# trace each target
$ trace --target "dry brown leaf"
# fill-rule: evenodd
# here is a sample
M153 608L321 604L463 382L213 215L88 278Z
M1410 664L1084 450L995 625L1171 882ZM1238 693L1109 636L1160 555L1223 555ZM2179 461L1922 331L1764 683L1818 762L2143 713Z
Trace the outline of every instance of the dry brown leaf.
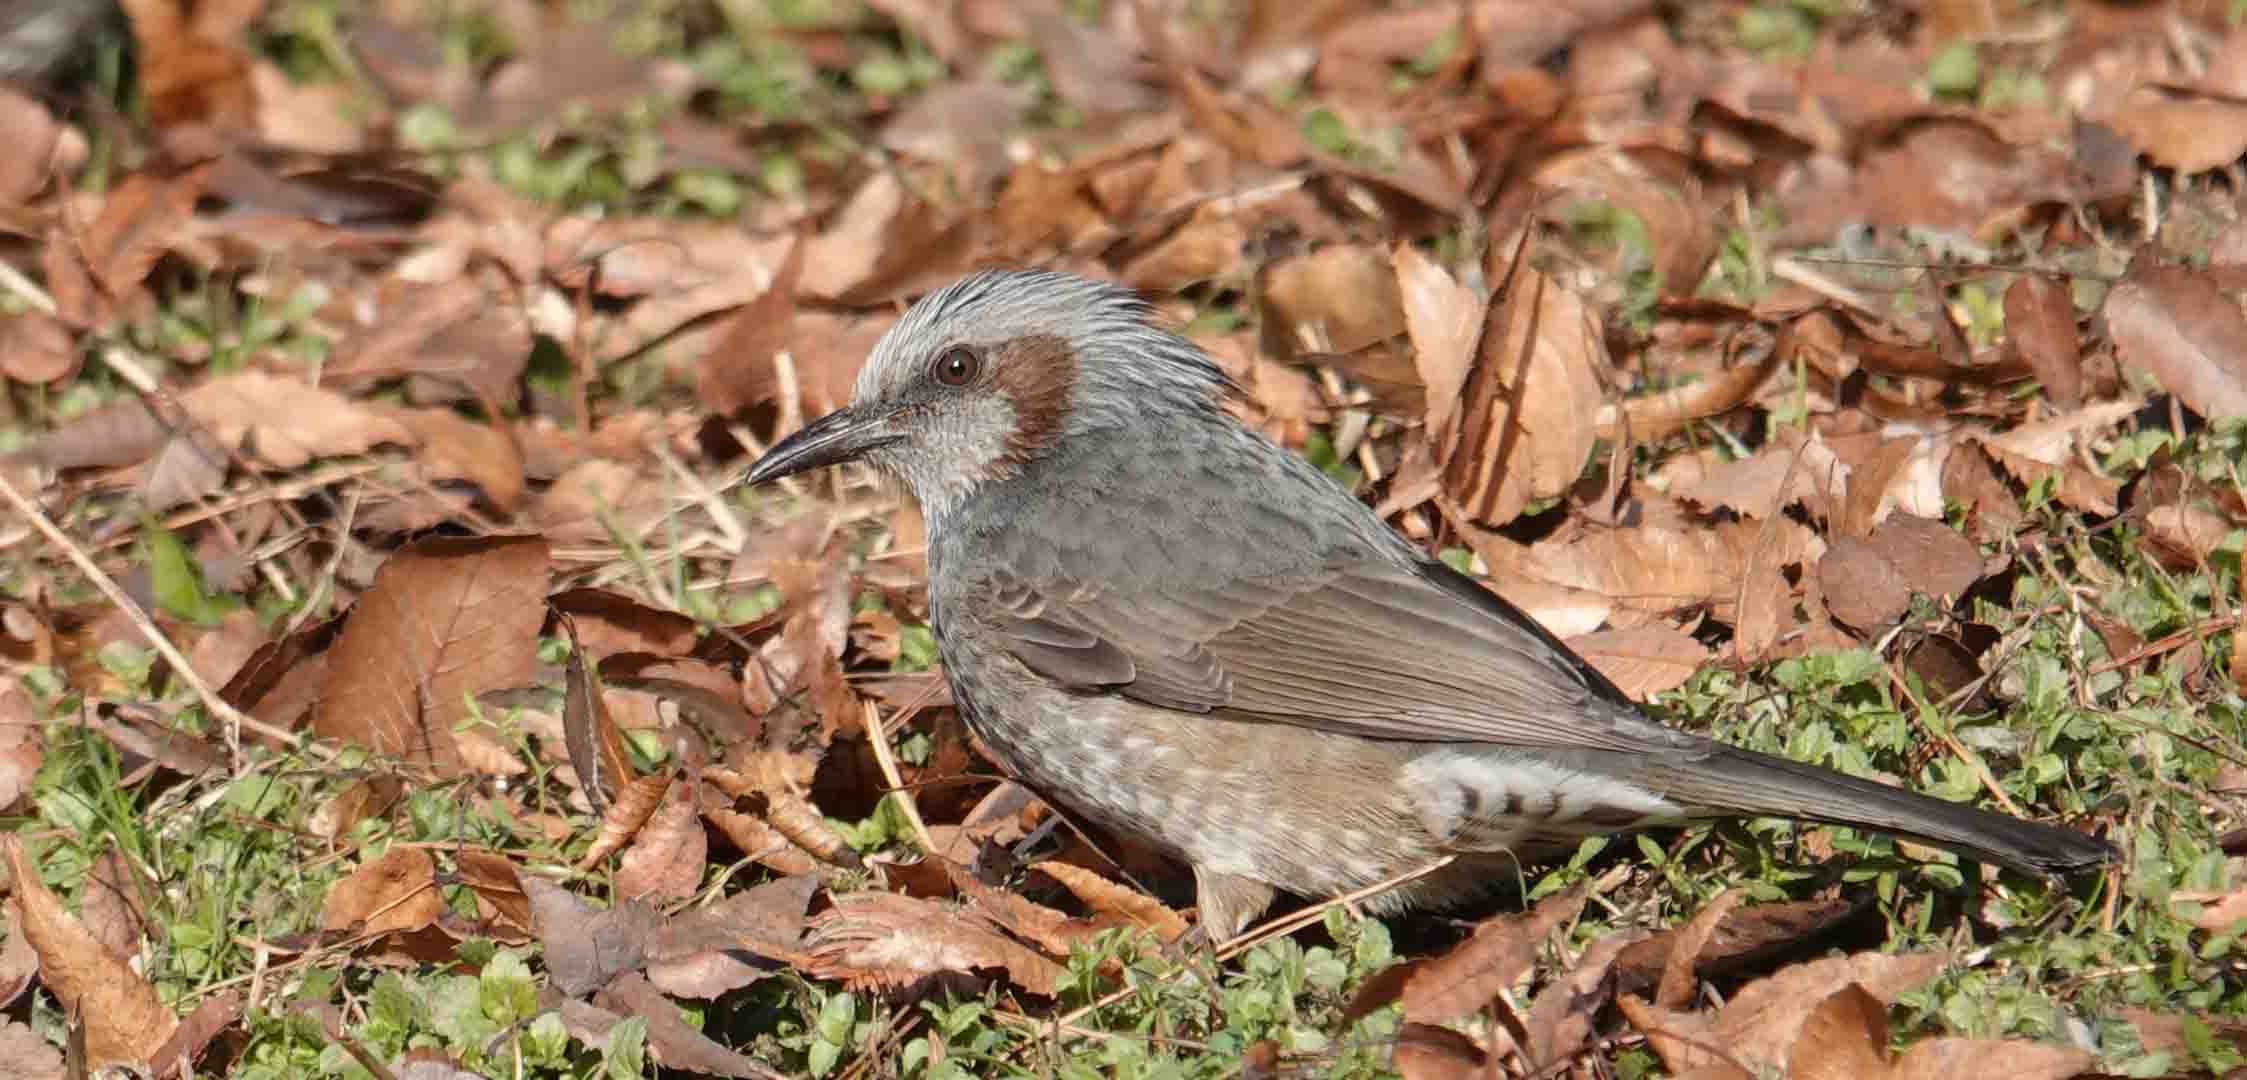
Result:
M196 7L177 0L119 0L131 21L137 56L136 68L149 121L158 129L198 126L229 132L254 128L257 105L248 55L223 37L210 36L213 30L225 32L226 27L213 25Z
M28 1024L12 1019L0 1020L0 1062L8 1063L0 1068L0 1078L7 1080L65 1080L72 1075L66 1071L63 1050L49 1042Z
M323 906L322 929L353 932L374 936L415 931L431 925L448 910L435 880L436 866L427 851L419 847L395 846L376 859L364 863L330 887Z
M1180 225L1161 240L1126 263L1119 276L1124 284L1143 291L1174 291L1192 284L1224 277L1239 265L1241 254L1250 238L1246 221L1232 207L1212 201L1196 207Z
M340 840L368 818L384 815L405 795L404 778L391 774L379 774L357 778L325 801L306 818L305 831L328 841Z
M1334 244L1268 264L1261 272L1259 297L1263 306L1267 341L1281 350L1281 356L1323 352L1350 353L1405 332L1407 322L1398 272L1380 250L1370 245ZM1425 265L1426 261L1411 245L1399 245L1396 259L1415 258Z
M359 454L385 443L412 446L418 441L410 429L381 410L356 403L332 391L308 385L299 380L254 370L207 379L178 397L190 417L223 445L277 469L294 469L317 457Z
M1578 590L1612 601L1617 610L1655 617L1704 605L1719 622L1737 620L1741 588L1751 566L1772 572L1823 554L1824 544L1801 523L1786 518L1726 522L1715 526L1648 523L1629 529L1569 528L1517 554L1477 545L1511 596L1515 578Z
M1254 95L1232 95L1221 91L1190 66L1181 64L1171 68L1172 83L1192 129L1219 143L1239 159L1270 168L1286 168L1300 161L1309 153L1298 128L1283 115Z
M1583 300L1518 258L1487 317L1476 357L1459 391L1459 401L1443 428L1431 431L1445 490L1471 519L1490 526L1512 521L1532 499L1563 493L1580 476L1597 435L1597 415L1603 396L1599 374L1606 364L1606 349L1596 322ZM1437 387L1430 385L1430 412L1444 412Z
M2196 501L2180 501L2151 507L2142 520L2145 541L2151 553L2170 569L2182 571L2204 569L2209 556L2226 540L2236 527L2230 518Z
M637 465L594 457L573 465L555 479L545 491L536 496L527 511L531 521L537 524L541 533L556 543L606 542L615 535L639 535L642 527L663 512L663 486L651 483Z
M188 1069L220 1035L234 1028L244 1012L243 994L236 990L222 990L203 999L155 1053L153 1060L159 1076L171 1075L192 1076Z
M2076 324L2076 311L2066 281L2042 274L2027 274L2017 279L2006 291L2003 298L2006 331L2015 348L2034 373L2047 398L2064 411L2081 405L2084 392L2084 377Z
M1048 8L1027 5L1024 14L1031 41L1035 45L1056 95L1079 110L1090 115L1152 111L1163 106L1163 96L1148 84L1152 71L1130 48L1106 27L1082 23L1056 6Z
M1102 929L1089 920L1072 918L1060 911L1035 903L1008 889L985 884L974 877L954 856L973 858L975 846L965 840L965 831L955 826L931 826L932 838L947 854L927 858L943 874L945 887L971 905L969 909L978 917L1020 939L1036 945L1058 959L1067 957L1074 946L1091 938Z
M1716 252L1715 219L1706 210L1700 186L1688 171L1658 153L1637 154L1613 144L1562 152L1540 162L1531 180L1556 208L1590 200L1635 214L1645 228L1646 248L1664 294L1690 294L1700 281L1706 266Z
M1984 575L1984 561L1977 546L1939 520L1899 513L1889 516L1866 538L1878 555L1896 567L1903 581L1912 590L1947 602L1959 598Z
M495 923L510 929L527 933L533 928L529 900L512 861L500 853L485 849L467 848L452 853L462 884L475 895L487 929L496 930Z
M1052 860L1032 863L1029 869L1044 873L1058 881L1093 911L1110 915L1149 931L1165 944L1175 942L1187 932L1188 926L1183 916L1157 899L1115 882L1083 868Z
M809 243L800 239L792 243L768 287L729 318L729 325L714 347L700 356L696 368L696 399L708 412L730 418L753 406L778 403L785 389L777 369L782 351L788 349L793 338L798 288Z
M689 1024L672 1001L660 994L645 976L635 972L618 977L595 996L595 1004L647 1020L647 1049L652 1060L668 1070L752 1080L786 1080L784 1075L759 1061L726 1048Z
M1399 1027L1391 1061L1402 1080L1478 1080L1489 1075L1489 1056L1467 1036L1449 1028L1424 1023L1408 1022Z
M2054 495L2068 506L2104 515L2114 515L2120 482L2096 471L2084 461L2085 450L2108 433L2108 429L2137 412L2144 404L2139 399L2097 403L2068 414L2023 424L2001 434L1978 436L1979 445L2008 473L2026 485L2052 478Z
M965 918L961 912L930 901L890 893L858 892L835 896L833 908L814 918L807 945L810 955L805 971L817 978L839 978L852 988L894 988L910 985L925 977L944 972L1002 971L1017 987L1048 997L1054 994L1063 969L1053 961Z
M1930 118L1867 150L1855 169L1830 173L1825 181L1792 187L1784 204L1788 225L1782 245L1794 243L1794 237L1827 236L1844 221L1971 233L2035 203L2075 198L2080 192L2067 155L2044 147L2011 145L1973 116Z
M576 645L598 659L621 653L643 653L665 658L680 657L690 653L698 639L697 624L692 617L652 605L621 592L584 586L555 593L547 599L551 610L570 617L572 635Z
M2097 118L2101 124L2117 133L2154 163L2186 175L2226 168L2247 152L2247 105L2229 101L2169 99L2150 89L2141 91L2120 107Z
M1686 1001L1671 994L1690 990L1695 973L1721 972L1753 959L1767 950L1789 948L1814 938L1862 911L1863 905L1849 900L1830 899L1764 904L1732 909L1704 930L1699 926L1709 907L1684 926L1662 931L1628 947L1617 962L1617 993L1631 993L1658 986L1656 1000L1668 1007L1681 1007ZM1691 945L1688 934L1706 933L1701 945Z
M6 936L4 944L0 944L0 1007L11 1006L30 987L38 972L39 960L26 935L19 904L0 902L0 929Z
M1666 935L1669 950L1663 962L1661 976L1653 1001L1666 1008L1680 1008L1689 1003L1694 987L1694 975L1701 953L1717 929L1746 896L1743 890L1736 888L1727 890L1708 903L1686 924L1673 935Z
M113 841L94 864L81 893L79 917L90 935L118 955L130 958L139 954L147 932L145 887L139 875L126 861Z
M1777 348L1760 350L1752 363L1736 364L1681 386L1632 397L1620 403L1603 402L1595 418L1598 438L1613 439L1626 435L1637 443L1656 442L1666 439L1698 419L1721 415L1753 399L1779 366L1785 352Z
M624 787L637 784L639 777L601 686L594 678L575 619L565 614L560 623L572 646L564 668L565 694L562 721L565 748L579 789L594 812L604 817L604 835L608 832L612 802ZM646 814L635 814L631 823L634 830L645 820Z
M4 857L14 882L12 902L26 939L38 956L41 981L64 1007L78 1016L86 1031L87 1064L93 1066L145 1064L179 1024L176 1016L162 1005L155 990L124 958L98 942L46 887L16 836L0 836L0 857Z
M2242 887L2223 894L2173 894L2175 900L2199 900L2205 903L2192 921L2197 928L2212 932L2222 931L2247 918L2247 887Z
M1016 126L1011 122L1032 101L1029 84L1011 84L991 77L939 84L918 95L893 114L879 135L883 146L898 153L945 165L960 191L987 192L994 180L1010 173L1006 145ZM1008 186L1018 183L1026 173L1036 175L1042 172L1033 166L1014 170Z
M1629 930L1606 934L1586 948L1566 973L1546 984L1531 1004L1524 1025L1532 1062L1551 1067L1582 1052L1595 1033L1594 1020L1614 995L1610 977L1619 956L1646 936L1642 931Z
M1972 1075L2001 1077L2005 1080L2063 1080L2095 1072L2097 1057L2087 1050L2019 1041L1941 1038L1921 1041L1907 1048L1891 1067L1889 1080L1943 1080Z
M34 98L10 88L0 87L0 139L15 151L0 160L0 208L14 207L28 201L57 176L66 176L83 160L87 149L84 137L71 127L58 122L46 106Z
M1667 625L1649 625L1625 629L1603 630L1566 639L1567 644L1633 699L1644 701L1683 684L1714 655L1690 635Z
M762 817L722 807L705 809L704 818L724 836L731 845L752 860L783 875L803 875L815 873L820 869L820 862L811 854L791 841Z
M631 843L665 803L667 794L674 785L674 779L667 772L618 780L612 801L607 802L599 830L586 855L579 860L577 867L582 870L591 868Z
M80 355L71 332L61 321L45 313L34 310L11 315L0 331L0 377L26 383L53 383L71 376L78 370Z
M643 903L621 898L605 909L595 909L564 888L537 876L519 876L552 985L566 995L579 996L608 985L618 974L637 970L644 961L651 939L662 924L662 917Z
M1478 925L1473 935L1444 954L1418 966L1404 982L1401 997L1408 1021L1435 1023L1477 1011L1527 973L1547 939L1557 929L1575 920L1589 895L1588 885L1582 884L1542 900L1527 913L1498 915Z
M507 294L505 284L468 275L431 285L392 277L354 306L360 325L338 345L334 356L322 370L323 383L349 389L391 379L413 377L413 400L424 404L462 400L513 401L533 346L532 326L520 303Z
M544 619L543 601L551 565L546 541L532 537L418 540L390 556L353 609L329 656L312 727L324 737L344 739L452 773L465 765L454 732L469 715L470 700L483 691L528 683L536 662L536 634Z
M0 690L0 812L10 813L28 793L44 758L43 710L33 702L28 691L22 685L12 682Z
M443 482L458 481L473 484L487 502L502 512L512 512L522 500L526 485L520 454L507 429L472 420L448 409L411 409L381 408L381 413L412 433L421 448L416 460L430 480Z
M1787 1074L1790 1080L1943 1080L1963 1076L1998 1076L2028 1080L2066 1080L2094 1067L2097 1055L2078 1049L2002 1040L1934 1039L1916 1043L1892 1061L1888 1053L1887 1004L1854 983L1827 997L1808 1016L1788 1053Z
M799 286L804 296L866 304L917 294L969 268L976 253L970 236L955 231L955 227L972 228L973 219L954 219L909 193L892 170L878 170L852 195L831 225L808 241ZM764 290L761 286L735 303L746 303ZM773 251L768 265L778 268L781 252Z
M1779 1068L1813 1009L1835 993L1857 983L1875 1000L1887 1004L1902 992L1925 984L1950 963L1942 953L1859 954L1800 963L1745 986L1715 1014L1673 1011L1628 996L1617 999L1629 1020L1647 1034L1649 1043L1672 1072L1683 1073L1700 1066L1736 1063L1758 1068ZM1732 1060L1719 1059L1715 1048L1721 1048Z
M349 155L368 149L371 141L369 127L354 121L362 102L352 89L340 83L296 83L278 65L262 60L253 60L250 74L251 86L258 104L256 130L265 145L324 154Z
M1820 583L1830 613L1841 622L1870 633L1891 623L1907 611L1912 590L1899 568L1883 557L1870 541L1853 537L1843 537L1832 542L1818 564Z
M2247 416L2247 319L2234 298L2225 294L2208 272L2187 267L2158 265L2141 257L2124 279L2107 292L2101 312L2123 362L2147 370L2189 408L2209 418Z
M708 839L700 818L692 781L675 784L622 856L613 881L616 893L637 899L665 902L687 899L698 890L708 858Z
M2235 687L2247 693L2247 633L2235 628L2232 637L2232 646L2229 658L2229 671ZM2242 574L2240 578L2239 590L2242 603L2247 605L2247 574Z
M681 912L652 937L648 951L647 977L659 988L675 996L710 999L759 980L784 965L802 962L807 906L820 887L817 878L805 874L769 881L706 907Z
M1458 407L1459 394L1473 365L1485 321L1486 303L1454 279L1448 271L1410 244L1398 244L1391 258L1405 325L1414 348L1414 365L1425 387L1428 408L1425 420L1432 431L1447 427Z
M208 163L169 173L146 169L128 175L103 197L98 214L88 223L68 218L48 234L40 259L59 319L77 328L88 329L102 327L135 308L146 298L143 281L162 255L180 240L210 173Z
M1729 508L1749 517L1769 519L1800 502L1822 511L1833 493L1842 489L1852 472L1815 433L1807 437L1785 428L1771 442L1746 458L1710 463L1691 457L1676 457L1658 469L1657 474L1667 480L1670 495L1705 508Z
M1888 1029L1885 1004L1853 983L1829 996L1809 1012L1787 1055L1787 1074L1791 1080L1879 1080L1889 1072L1887 1057Z
M669 95L681 82L670 65L619 48L619 26L605 19L541 19L515 27L519 51L513 59L500 67L472 100L462 104L457 114L464 125L505 130L560 113L567 106L613 107L654 93Z

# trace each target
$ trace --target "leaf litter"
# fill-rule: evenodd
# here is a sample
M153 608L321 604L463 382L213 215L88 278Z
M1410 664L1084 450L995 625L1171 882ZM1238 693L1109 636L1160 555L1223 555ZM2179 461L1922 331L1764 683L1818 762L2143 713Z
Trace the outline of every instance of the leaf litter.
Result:
M1217 38L1182 9L880 3L824 26L562 20L536 3L496 3L480 30L399 3L322 30L301 0L197 5L126 3L139 105L129 131L35 93L0 96L0 125L25 152L0 169L1 373L17 390L1 470L112 574L147 522L193 542L202 574L248 552L259 607L208 621L166 607L179 582L150 580L140 599L232 709L362 759L281 828L334 869L309 917L254 936L292 963L427 971L462 961L464 941L535 942L566 1027L589 1048L637 1016L654 1059L712 1076L778 1073L677 1019L672 1000L731 1001L780 975L898 1003L960 993L1084 1040L1071 959L1118 934L1181 942L1177 867L1123 838L1079 834L987 764L932 677L919 523L894 491L853 470L745 498L731 483L756 450L846 400L860 359L906 300L976 265L1052 264L1146 289L1237 376L1245 417L1324 464L1406 532L1540 617L1635 698L1672 701L1712 666L1727 678L1855 649L1962 695L2014 677L1978 608L2052 566L2051 508L2100 532L2120 525L2180 581L2237 574L2238 470L2157 472L2180 437L2247 416L2240 230L2222 197L2247 145L2242 34L2219 18L2108 5L1916 4L1894 21L1823 20L1800 5L1733 5L1734 24L1653 4L1249 5ZM1328 1035L1394 1008L1386 1064L1407 1076L1580 1073L1639 1048L1677 1076L2072 1076L2096 1064L2081 1045L1905 1030L1898 999L1990 956L1863 951L1808 958L1787 943L1864 922L1862 896L1725 892L1699 914L1612 900L1579 884L1362 980ZM278 984L187 1000L132 967L164 905L124 847L58 863L52 836L9 838L11 935L0 962L69 1009L95 1063L226 1065ZM88 729L133 765L133 791L222 783L243 767L181 697L104 666L116 615L86 601L67 562L17 531L6 657L94 690ZM2202 685L2207 663L2241 686L2242 646L2088 605L2088 585L2056 602L2133 669ZM8 687L0 733L0 809L35 810L51 692ZM474 843L415 843L393 833L432 784L506 825ZM2171 1001L2129 1015L2144 1047L2207 1063L2227 1029ZM2237 928L2238 867L2164 894L2202 936ZM745 44L788 74L755 86L686 56ZM1306 1037L1247 1057L1314 1067L1329 1055ZM53 1048L11 1020L0 1036L43 1064ZM75 873L73 917L39 876ZM1112 953L1091 969L1109 994L1126 968ZM1580 934L1595 895L1616 928Z

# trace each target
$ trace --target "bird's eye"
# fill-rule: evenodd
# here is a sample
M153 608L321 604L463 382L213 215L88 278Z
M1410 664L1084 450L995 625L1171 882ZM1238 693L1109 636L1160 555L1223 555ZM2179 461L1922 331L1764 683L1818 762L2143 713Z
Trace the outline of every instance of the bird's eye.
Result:
M983 359L976 350L966 346L953 346L942 353L933 364L932 373L936 381L947 386L964 386L979 374Z

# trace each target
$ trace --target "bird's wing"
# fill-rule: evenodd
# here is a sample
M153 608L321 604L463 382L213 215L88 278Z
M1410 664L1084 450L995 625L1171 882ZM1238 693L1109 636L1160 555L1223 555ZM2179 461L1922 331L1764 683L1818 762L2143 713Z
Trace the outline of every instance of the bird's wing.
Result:
M1230 715L1386 739L1639 751L1676 748L1676 735L1639 715L1623 694L1516 607L1438 562L1410 565L1368 560L1280 580L1239 580L1217 590L1145 589L1126 592L1067 578L1030 581L1004 573L986 595L998 600L993 624L1016 659L1044 676L1081 691L1115 693L1167 708Z

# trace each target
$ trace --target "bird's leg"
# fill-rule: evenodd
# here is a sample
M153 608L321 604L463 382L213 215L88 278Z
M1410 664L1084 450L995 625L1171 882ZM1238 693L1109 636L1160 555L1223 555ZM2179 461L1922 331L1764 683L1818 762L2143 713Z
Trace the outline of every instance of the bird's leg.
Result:
M1269 884L1242 876L1219 872L1196 865L1194 871L1199 918L1196 930L1213 948L1235 937L1258 915L1268 908L1275 896L1275 888Z

